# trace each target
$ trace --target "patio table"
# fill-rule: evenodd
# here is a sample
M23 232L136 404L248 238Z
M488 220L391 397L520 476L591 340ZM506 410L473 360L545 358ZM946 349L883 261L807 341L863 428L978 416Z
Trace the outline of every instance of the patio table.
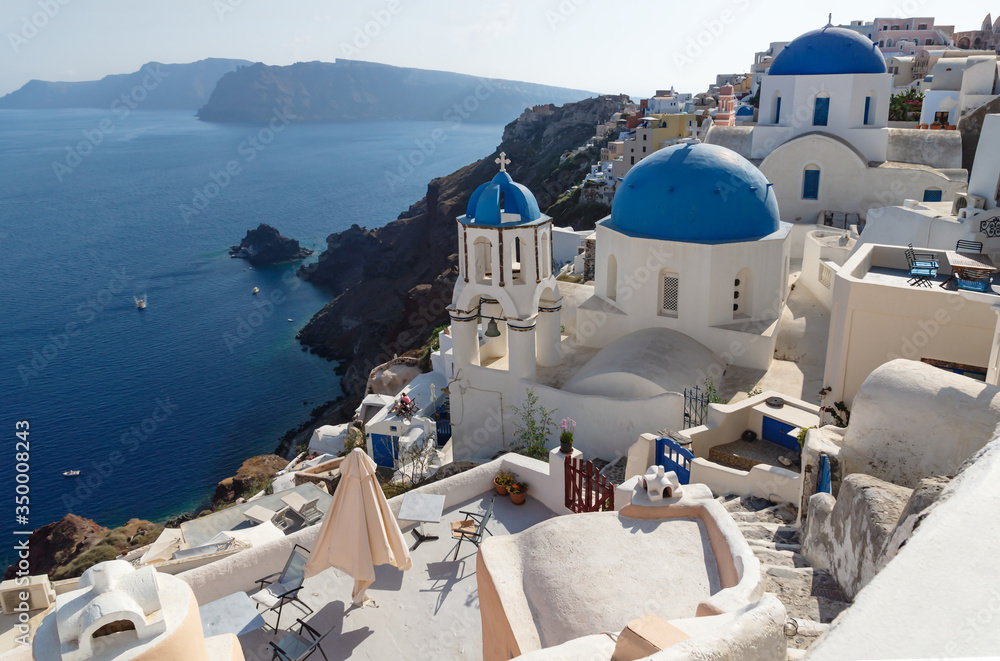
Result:
M942 284L943 287L954 278L959 278L959 288L963 288L961 281L977 281L981 282L988 279L998 269L987 254L950 251L945 251L946 260L955 273Z
M410 492L405 494L397 518L401 520L419 522L420 526L412 531L417 540L410 550L414 550L425 541L436 540L440 537L426 534L423 529L425 523L440 523L445 503L445 495L439 495Z

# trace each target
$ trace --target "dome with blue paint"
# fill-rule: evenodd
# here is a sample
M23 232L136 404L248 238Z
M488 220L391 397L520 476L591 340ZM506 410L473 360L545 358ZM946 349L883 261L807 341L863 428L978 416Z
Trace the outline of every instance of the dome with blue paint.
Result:
M736 114L737 117L752 117L754 113L754 110L752 106L748 106L744 105L746 106L741 106L737 109Z
M655 152L635 165L620 184L613 201L610 221L603 221L607 227L634 237L692 243L730 243L756 240L777 232L780 227L778 205L766 177L749 161L732 150L715 145L697 143L675 145Z
M490 182L480 185L473 193L468 204L464 221L474 225L487 226L512 226L532 222L542 218L536 199L528 188L515 182L506 171L500 171Z
M775 57L767 73L769 75L822 75L845 74L886 74L887 70L883 55L876 45L867 37L855 31L828 25L823 28L805 33L792 41Z

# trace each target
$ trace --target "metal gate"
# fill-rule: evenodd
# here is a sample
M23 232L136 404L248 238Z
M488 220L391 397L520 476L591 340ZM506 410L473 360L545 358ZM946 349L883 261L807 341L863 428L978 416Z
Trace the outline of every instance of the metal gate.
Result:
M684 389L684 429L704 425L707 415L709 400L709 395L707 391L703 392L699 386Z
M690 479L691 462L694 458L693 453L670 439L661 437L656 440L656 464L664 467L666 471L674 471L681 484L688 484Z
M593 466L592 461L566 457L564 461L565 506L575 513L586 512L609 511L614 511L614 500L615 486Z

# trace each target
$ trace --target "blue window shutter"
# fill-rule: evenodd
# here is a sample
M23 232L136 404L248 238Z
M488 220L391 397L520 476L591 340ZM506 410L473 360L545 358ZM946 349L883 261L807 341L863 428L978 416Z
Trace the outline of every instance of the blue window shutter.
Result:
M776 98L775 112L775 116L774 123L776 124L780 123L781 103L781 98L780 96Z
M923 201L928 202L938 202L942 201L942 190L937 190L928 189L924 191L923 197Z
M829 109L830 99L827 97L816 98L815 104L813 125L820 126L826 126L828 122Z
M818 199L818 194L820 175L820 170L806 170L804 173L802 199Z
M864 113L864 124L867 125L870 123L870 119L871 97L866 97Z

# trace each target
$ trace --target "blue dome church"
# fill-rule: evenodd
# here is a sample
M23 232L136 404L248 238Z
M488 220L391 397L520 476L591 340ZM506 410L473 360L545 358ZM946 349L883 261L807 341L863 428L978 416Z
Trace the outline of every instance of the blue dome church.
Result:
M889 105L893 92L893 78L877 45L859 32L829 25L800 35L778 52L760 83L757 123L751 126L712 126L703 138L707 143L731 148L756 164L773 185L772 192L785 222L792 223L792 255L799 258L804 253L805 235L819 224L847 228L853 225L863 226L869 208L902 204L907 199L951 199L962 189L961 136L917 130L915 126L889 127Z
M585 343L600 348L629 333L648 328L672 329L697 340L729 364L766 370L773 357L776 321L784 303L789 263L788 240L790 225L781 222L779 208L770 182L750 161L733 151L720 146L696 143L675 145L655 152L632 168L618 187L610 216L597 223L594 298L577 309L577 327L593 324L594 330Z

